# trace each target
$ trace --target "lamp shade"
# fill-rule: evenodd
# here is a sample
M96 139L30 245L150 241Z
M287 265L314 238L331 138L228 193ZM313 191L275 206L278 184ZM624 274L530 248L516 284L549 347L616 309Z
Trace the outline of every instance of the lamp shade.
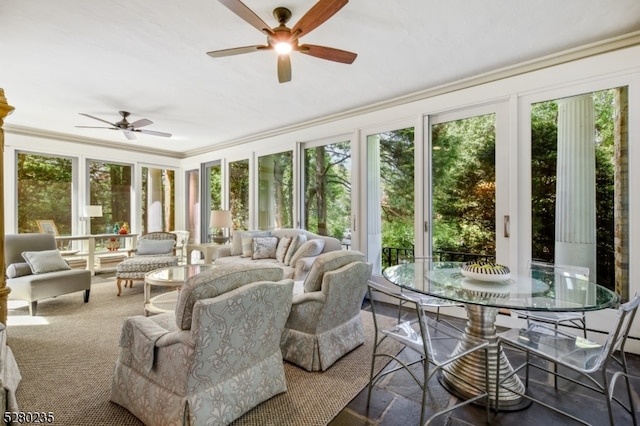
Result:
M233 226L231 212L228 210L212 210L210 218L210 227L215 228L231 228Z
M102 217L103 215L102 210L102 206L100 205L88 205L84 206L83 211L84 217Z

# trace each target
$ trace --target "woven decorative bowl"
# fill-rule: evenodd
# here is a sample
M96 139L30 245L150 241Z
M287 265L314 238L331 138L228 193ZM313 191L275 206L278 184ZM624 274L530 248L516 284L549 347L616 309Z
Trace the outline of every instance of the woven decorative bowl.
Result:
M491 282L500 282L509 280L510 276L510 271L507 266L488 262L468 262L463 265L461 272L464 276L475 280Z

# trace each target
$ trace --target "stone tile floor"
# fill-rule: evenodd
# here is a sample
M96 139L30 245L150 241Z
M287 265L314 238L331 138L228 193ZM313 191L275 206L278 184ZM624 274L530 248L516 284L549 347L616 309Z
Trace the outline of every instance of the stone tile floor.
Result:
M367 407L367 386L328 424L332 426L385 425L391 426L396 425L410 426L419 424L421 405L421 390L406 371L400 370L381 379L373 388L370 406ZM552 377L536 369L531 369L529 393L563 410L568 410L592 425L605 425L609 423L605 400L603 396L566 381L559 380L558 390L554 390ZM491 413L491 424L498 425L538 426L543 425L571 425L580 423L552 411L534 402L528 407L519 411ZM474 405L468 405L436 418L431 424L438 425L486 425L484 408ZM435 377L430 382L425 410L425 419L450 404L455 404L458 400L443 388ZM627 355L630 372L639 377L632 380L632 391L634 395L636 411L640 410L640 355ZM632 425L631 417L621 408L616 407L614 402L615 425ZM525 359L519 352L506 350L507 357L513 365L518 365ZM410 358L414 352L405 348L400 354ZM616 387L617 392L626 390L622 381ZM463 321L452 319L461 325ZM637 416L640 422L640 411Z

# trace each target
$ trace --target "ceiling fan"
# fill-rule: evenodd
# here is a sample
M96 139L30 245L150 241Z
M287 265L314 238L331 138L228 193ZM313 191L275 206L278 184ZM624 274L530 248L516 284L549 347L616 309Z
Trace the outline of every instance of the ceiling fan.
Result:
M274 17L279 21L279 26L271 28L249 8L239 0L218 0L225 6L254 27L267 35L267 45L254 45L207 52L210 57L222 57L246 53L261 50L275 50L278 54L278 78L280 83L291 81L291 66L289 52L295 51L322 59L349 64L353 63L358 55L354 53L329 47L307 44L298 44L299 38L309 33L327 20L347 4L349 0L320 0L291 28L285 26L291 16L291 11L283 7L277 7L273 12Z
M84 113L79 113L79 114L108 124L112 127L81 126L74 126L78 128L101 128L105 129L118 130L122 131L126 138L130 140L135 140L136 138L134 132L164 137L172 137L170 133L148 130L138 128L153 124L153 122L145 118L129 123L127 119L131 112L123 111L118 111L122 118L119 122L113 123L97 117Z

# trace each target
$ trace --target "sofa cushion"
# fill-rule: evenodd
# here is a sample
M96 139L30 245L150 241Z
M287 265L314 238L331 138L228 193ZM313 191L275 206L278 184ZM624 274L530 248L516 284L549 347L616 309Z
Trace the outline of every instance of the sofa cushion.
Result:
M231 247L231 251L230 255L233 256L242 255L242 239L245 238L262 237L266 237L271 236L271 231L235 231L233 235Z
M342 250L338 251L332 251L318 256L313 263L309 272L304 281L304 288L305 292L312 292L321 290L324 273L335 270L350 263L359 261L364 263L365 257L361 252L353 250Z
M291 264L291 260L296 251L307 241L307 236L302 233L293 238L285 256L284 264L288 266Z
M18 277L32 274L31 268L28 263L24 262L19 263L15 263L11 264L7 267L6 274L8 278L14 278Z
M165 240L139 239L137 246L136 255L150 255L167 254L171 254L175 245L175 241L167 239Z
M253 240L253 250L252 259L265 259L276 258L276 252L278 241L278 237L254 237Z
M30 251L23 252L22 255L28 264L33 274L39 274L71 269L67 262L63 258L58 249L54 250Z
M292 240L292 237L281 237L278 242L278 244L276 250L276 256L275 256L277 261L284 264L285 257Z
M253 237L243 237L242 240L242 251L241 256L247 258L251 258L253 254Z
M307 257L318 256L323 251L324 245L324 240L320 239L312 239L307 241L298 248L293 256L290 261L290 265L295 265L297 260L303 257Z

